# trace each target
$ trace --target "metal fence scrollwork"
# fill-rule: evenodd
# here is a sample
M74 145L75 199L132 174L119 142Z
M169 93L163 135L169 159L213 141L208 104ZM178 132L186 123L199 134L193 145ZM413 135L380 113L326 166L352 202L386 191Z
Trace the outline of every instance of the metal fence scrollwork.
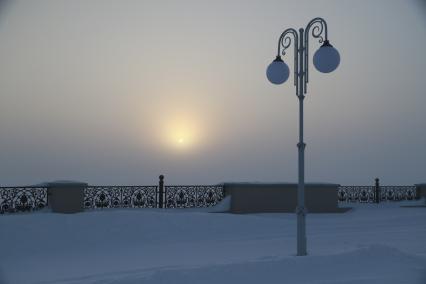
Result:
M91 208L155 208L157 205L157 186L88 186L84 192L84 207L88 209Z
M84 189L84 209L109 208L175 208L208 207L213 206L220 202L224 197L223 185L202 185L200 186L161 186L161 191L159 186L89 186ZM0 187L0 213L10 213L26 211L31 211L44 208L48 205L48 187Z
M390 201L411 200L415 199L416 197L416 187L414 186L382 186L380 187L381 195L381 200Z
M379 201L391 201L412 200L416 198L416 186L380 186L378 189L374 186L340 186L338 190L338 200L341 202L352 202L371 203L376 202L376 195L379 191Z
M216 186L165 186L165 208L179 208L202 207L208 207L213 206L220 202L224 197L224 191L222 185L218 185Z
M154 208L158 207L163 208L179 208L202 207L207 207L214 206L223 199L224 195L223 186L164 186L164 192L157 186L89 186L85 189L84 196L84 205L86 209L95 208ZM161 194L165 198L159 198ZM159 203L163 200L163 204Z
M338 189L338 200L341 202L373 202L375 196L374 189L376 189L372 186L340 186Z
M9 213L31 211L41 209L47 206L47 187L0 187L0 214Z

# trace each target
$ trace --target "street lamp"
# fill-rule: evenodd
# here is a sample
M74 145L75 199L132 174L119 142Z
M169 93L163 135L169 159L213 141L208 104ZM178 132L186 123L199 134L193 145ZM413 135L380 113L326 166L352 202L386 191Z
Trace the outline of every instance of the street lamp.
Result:
M327 24L323 18L313 18L307 25L305 29L300 28L298 33L294 28L286 29L281 35L278 42L278 52L275 60L267 67L267 77L270 82L274 84L283 84L288 78L290 73L287 64L282 60L281 55L285 55L285 51L291 44L293 37L294 45L294 84L296 87L296 95L299 100L299 143L297 144L298 150L298 181L297 204L296 212L297 216L297 256L303 256L307 254L306 237L306 211L304 197L304 188L305 184L304 177L304 150L306 145L303 140L303 101L307 92L308 74L309 36L311 31L313 38L317 38L322 45L314 54L313 61L315 68L322 73L329 73L335 70L338 66L340 62L340 56L337 50L329 43L327 31Z

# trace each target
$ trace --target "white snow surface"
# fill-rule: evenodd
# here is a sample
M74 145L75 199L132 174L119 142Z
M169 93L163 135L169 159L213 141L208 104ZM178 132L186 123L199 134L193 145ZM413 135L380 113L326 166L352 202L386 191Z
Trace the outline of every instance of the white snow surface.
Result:
M426 207L401 208L401 203L351 204L354 208L347 213L323 214L307 214L308 256L296 257L296 214L253 214L239 215L191 210L137 209L112 209L91 211L75 214L55 214L47 211L21 214L7 214L0 216L0 284L52 283L75 284L126 283L186 284L195 283L215 284L294 283L399 283L426 283Z

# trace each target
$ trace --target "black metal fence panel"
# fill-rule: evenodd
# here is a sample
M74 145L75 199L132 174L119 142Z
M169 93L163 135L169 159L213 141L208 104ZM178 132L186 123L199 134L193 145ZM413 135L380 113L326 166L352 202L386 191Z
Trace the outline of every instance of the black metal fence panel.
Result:
M31 211L41 209L47 206L48 199L47 198L47 187L0 187L0 214L9 213Z
M222 185L207 186L205 185L199 185L197 186L165 186L165 208L180 208L203 207L210 207L215 205L221 201L224 197L224 190Z
M378 190L381 201L394 201L411 200L416 199L416 186L382 186L378 187L372 186L340 186L338 190L338 202L351 202L372 203L376 201L376 196Z
M380 186L380 194L381 200L388 201L389 201L412 200L417 198L417 193L416 186Z
M88 209L91 208L155 208L157 205L157 186L88 186L84 192L84 207Z

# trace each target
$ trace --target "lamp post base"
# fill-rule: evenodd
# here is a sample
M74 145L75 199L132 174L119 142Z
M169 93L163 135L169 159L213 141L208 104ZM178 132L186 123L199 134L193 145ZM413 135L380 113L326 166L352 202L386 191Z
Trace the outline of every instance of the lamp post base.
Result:
M307 249L306 228L306 208L304 207L297 207L296 211L297 217L297 256L306 256L307 254Z

